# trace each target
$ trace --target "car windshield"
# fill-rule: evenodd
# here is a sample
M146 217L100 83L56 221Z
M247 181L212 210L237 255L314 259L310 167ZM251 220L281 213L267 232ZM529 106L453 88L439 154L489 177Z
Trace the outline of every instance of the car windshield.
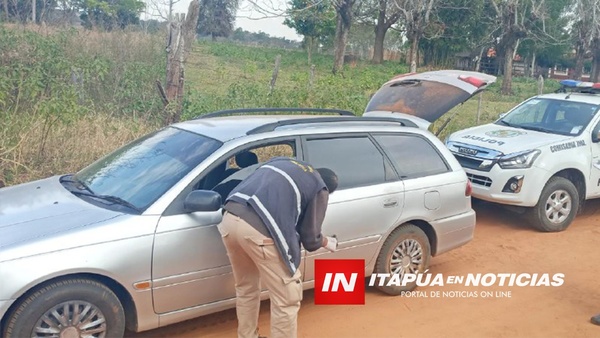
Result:
M80 182L94 195L117 198L140 210L144 209L154 202L184 176L222 145L219 141L201 135L171 127L168 127L137 140L109 154L77 173L74 179Z
M559 100L539 98L533 98L518 106L505 116L498 120L496 124L504 125L512 127L548 133L575 136L580 135L589 123L598 110L598 106L596 105L565 100Z

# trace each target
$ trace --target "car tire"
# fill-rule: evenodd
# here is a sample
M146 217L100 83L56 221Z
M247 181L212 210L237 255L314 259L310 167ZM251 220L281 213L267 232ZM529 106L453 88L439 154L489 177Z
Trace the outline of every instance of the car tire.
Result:
M123 337L125 328L125 317L123 308L117 296L106 286L95 281L86 279L70 279L53 282L35 291L20 302L11 313L6 322L4 337L62 336L119 337Z
M543 189L537 205L529 210L529 221L533 227L540 231L547 232L557 232L565 230L571 224L577 213L580 203L578 191L572 182L565 178L556 176L551 178Z
M405 273L423 273L428 268L431 254L430 244L427 235L418 227L412 224L405 224L395 229L385 241L377 259L375 269L375 273L386 274L400 274L400 283ZM416 286L416 281L402 285L387 285L389 278L384 279L383 285L379 285L379 278L377 278L376 287L383 292L390 295L399 295L404 292L413 290Z

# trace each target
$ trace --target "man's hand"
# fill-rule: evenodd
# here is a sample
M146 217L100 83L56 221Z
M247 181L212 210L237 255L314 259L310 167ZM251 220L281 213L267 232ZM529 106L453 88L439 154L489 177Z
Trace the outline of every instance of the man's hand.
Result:
M325 248L331 252L335 252L336 251L338 246L338 242L336 237L328 236L326 236L326 243L324 246Z

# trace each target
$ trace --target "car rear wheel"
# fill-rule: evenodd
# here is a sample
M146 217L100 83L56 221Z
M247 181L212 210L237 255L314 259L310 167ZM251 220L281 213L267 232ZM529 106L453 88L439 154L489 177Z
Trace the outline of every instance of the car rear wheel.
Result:
M375 268L375 273L386 274L390 274L390 278L386 278L380 287L378 277L376 287L385 293L392 295L398 295L403 292L413 290L416 286L416 281L402 285L402 280L406 274L417 274L422 273L428 268L430 259L430 245L427 235L419 228L412 224L405 224L394 230L386 240L378 257ZM388 286L388 282L394 273L398 275L400 283L392 283Z
M546 232L556 232L565 230L571 223L575 217L579 207L579 195L577 189L572 182L562 177L553 177L548 182L542 191L540 198L536 206L529 211L529 221L536 229Z
M34 292L18 304L6 322L4 337L105 337L123 337L125 326L125 317L123 308L117 296L106 286L95 281L84 279L70 279L51 283Z

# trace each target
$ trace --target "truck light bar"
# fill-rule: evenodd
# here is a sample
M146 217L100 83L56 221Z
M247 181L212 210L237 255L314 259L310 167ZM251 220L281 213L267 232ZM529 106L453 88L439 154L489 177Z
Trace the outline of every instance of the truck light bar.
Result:
M600 94L600 83L587 82L571 79L566 79L568 80L563 80L559 82L562 87L556 92L568 92L566 91L574 92L591 93L596 94Z

